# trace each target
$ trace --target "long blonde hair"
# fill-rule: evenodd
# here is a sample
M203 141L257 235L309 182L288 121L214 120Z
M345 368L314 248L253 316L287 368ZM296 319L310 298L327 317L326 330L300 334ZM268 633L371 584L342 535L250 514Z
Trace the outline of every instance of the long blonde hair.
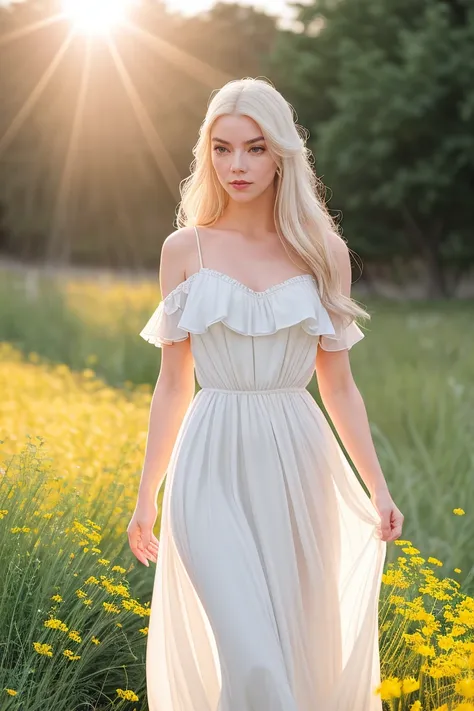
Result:
M224 213L229 197L217 178L211 160L211 128L216 119L225 114L247 115L258 124L277 165L275 180L276 194L274 206L274 218L277 232L285 247L285 240L308 265L315 276L322 303L332 315L340 318L342 327L348 325L357 317L369 319L370 315L352 299L342 294L339 273L327 240L332 232L342 239L320 193L322 184L312 168L311 151L305 146L309 133L295 122L294 109L267 80L245 78L227 82L212 98L199 132L199 138L193 149L194 159L191 164L191 174L180 183L181 199L177 212L177 226L213 225Z

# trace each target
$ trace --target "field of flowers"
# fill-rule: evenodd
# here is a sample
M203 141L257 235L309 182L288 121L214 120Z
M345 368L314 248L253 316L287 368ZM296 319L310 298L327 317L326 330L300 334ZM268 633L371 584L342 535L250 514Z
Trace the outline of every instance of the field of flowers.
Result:
M144 662L148 619L154 570L140 565L129 551L125 528L133 511L144 451L149 403L159 367L159 351L138 338L138 332L160 299L156 285L147 283L35 280L6 274L0 285L0 567L0 709L7 711L76 711L112 709L146 711ZM474 711L474 595L472 540L474 531L473 502L474 377L472 303L390 305L375 301L366 305L373 316L364 340L351 351L352 370L366 403L377 450L394 498L405 515L404 539L390 544L379 610L382 683L378 690L387 711Z

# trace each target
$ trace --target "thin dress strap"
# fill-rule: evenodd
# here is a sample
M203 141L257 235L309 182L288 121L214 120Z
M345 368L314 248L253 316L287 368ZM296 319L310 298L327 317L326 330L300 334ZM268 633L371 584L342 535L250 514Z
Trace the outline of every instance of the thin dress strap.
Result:
M198 230L196 226L194 226L195 231L196 235L197 246L199 255L200 264L200 268L203 268L203 264L201 248Z

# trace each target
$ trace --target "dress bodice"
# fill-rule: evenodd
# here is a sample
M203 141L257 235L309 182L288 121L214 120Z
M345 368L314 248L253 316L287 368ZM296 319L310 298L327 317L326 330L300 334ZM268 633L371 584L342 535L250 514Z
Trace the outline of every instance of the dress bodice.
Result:
M347 327L334 323L320 299L316 281L313 275L303 274L291 277L262 291L255 291L229 276L210 268L202 267L169 293L160 303L139 335L159 348L190 337L198 382L203 387L242 390L292 388L305 387L311 379L314 368L318 343L324 350L333 351L350 348L365 336L354 320Z

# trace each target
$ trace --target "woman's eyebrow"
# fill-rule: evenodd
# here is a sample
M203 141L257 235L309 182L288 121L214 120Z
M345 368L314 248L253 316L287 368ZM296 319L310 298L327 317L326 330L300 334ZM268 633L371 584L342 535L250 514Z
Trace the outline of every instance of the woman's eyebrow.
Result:
M258 137L245 141L244 144L251 144L260 141L265 140L263 136L258 136ZM230 142L223 139L217 138L219 137L215 137L211 139L212 141L219 142L225 144L230 145Z

